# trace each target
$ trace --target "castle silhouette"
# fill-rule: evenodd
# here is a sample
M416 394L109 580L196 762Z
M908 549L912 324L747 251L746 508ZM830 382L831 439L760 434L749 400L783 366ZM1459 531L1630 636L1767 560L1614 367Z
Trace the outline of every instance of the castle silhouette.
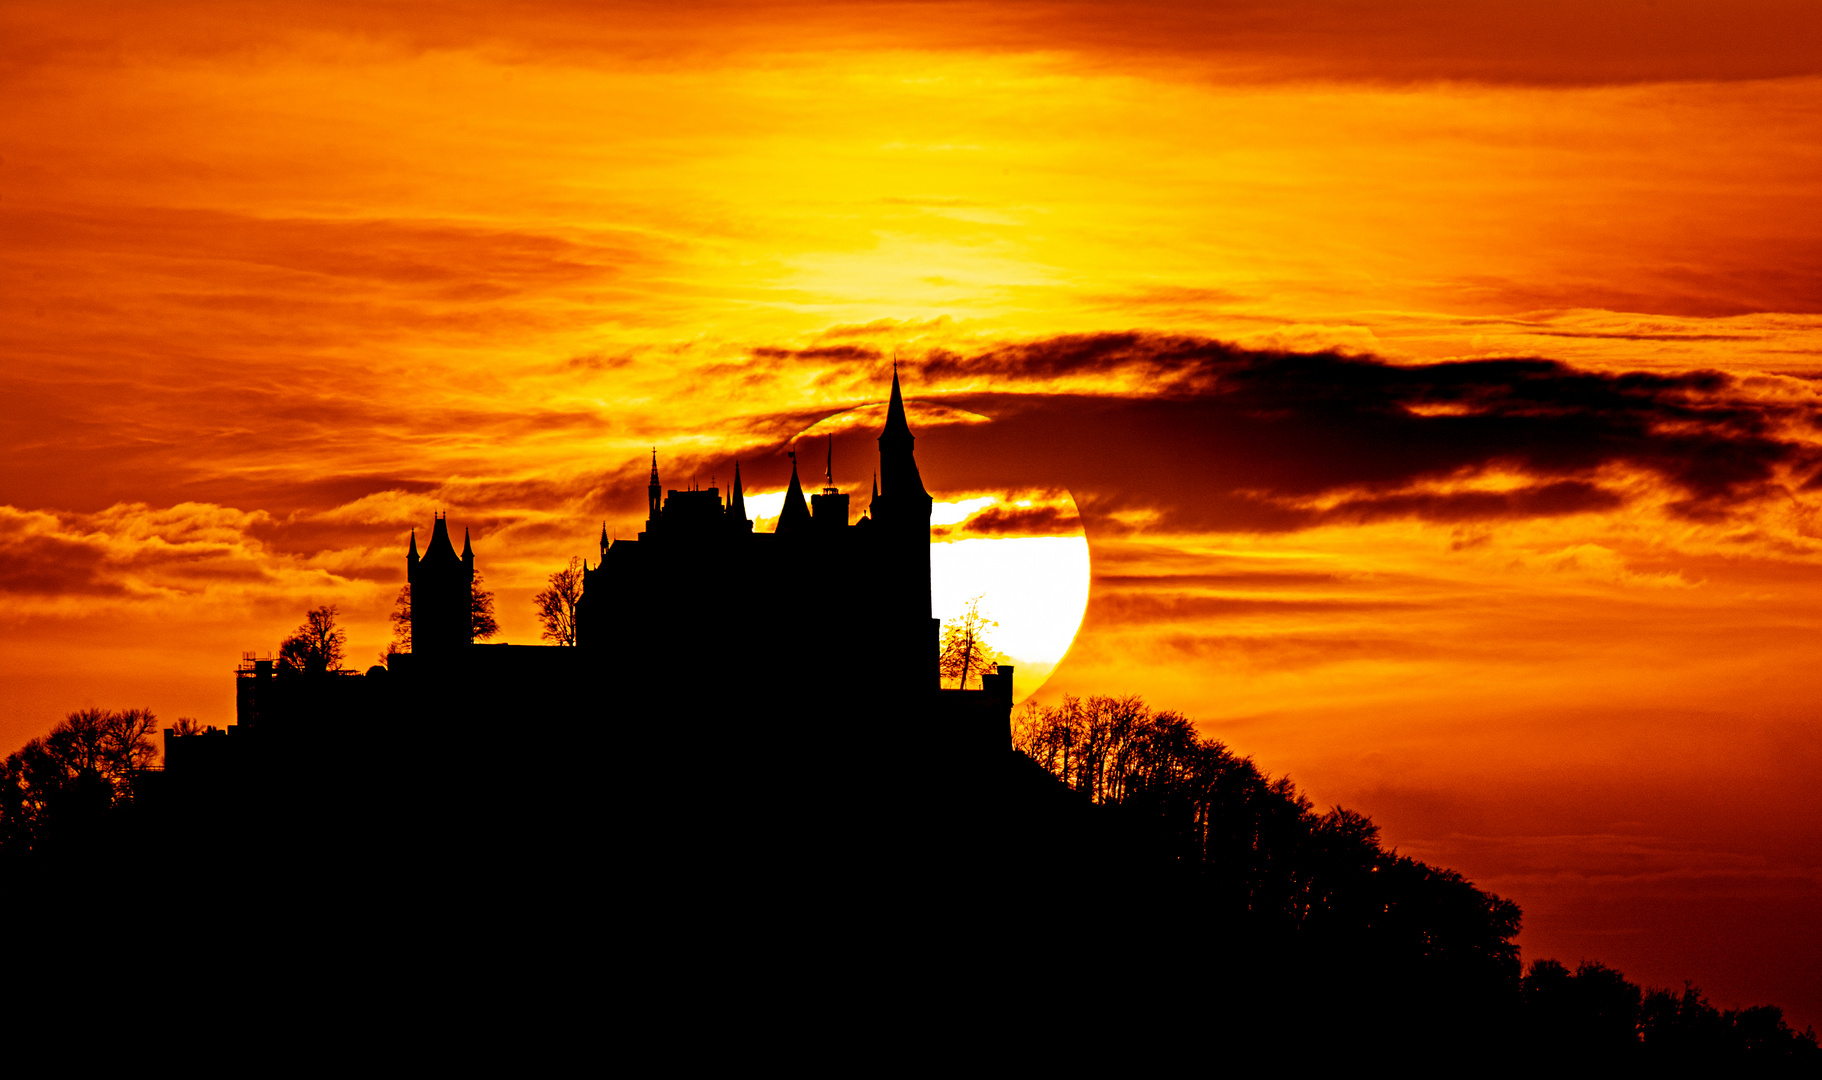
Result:
M445 518L438 516L422 557L414 533L406 563L411 592L412 653L394 660L392 674L470 683L542 669L555 679L559 668L609 698L692 712L729 703L750 691L782 694L777 704L801 725L855 694L880 702L915 702L943 727L982 725L968 739L1005 747L1013 669L987 673L980 691L943 691L938 674L940 623L931 613L930 538L933 501L919 473L899 380L894 371L871 500L859 520L851 520L851 497L836 487L829 469L826 486L806 500L794 452L789 486L773 532L754 532L738 467L726 498L718 487L664 490L654 450L648 488L647 520L636 539L610 541L604 526L596 563L585 567L574 655L553 646L476 645L469 610L476 560L467 533L458 557Z
M374 821L410 820L437 806L436 832L463 837L501 828L606 828L661 862L676 839L731 812L791 835L799 848L837 845L842 816L830 807L899 806L909 786L930 794L973 784L981 769L1001 768L1009 751L1013 668L987 672L978 691L943 688L938 671L940 621L931 616L931 497L920 476L898 375L894 372L871 500L855 521L849 496L830 482L806 500L796 463L774 531L754 532L737 466L731 489L663 489L654 452L645 526L636 539L600 540L599 559L586 567L574 646L483 644L473 641L471 601L477 558L467 533L457 555L446 516L437 515L422 555L414 532L407 556L413 648L366 672L307 676L268 660L246 659L237 671L237 723L224 733L167 736L162 801L200 811L230 805L310 831L294 810L299 803L363 808L342 824L351 833L370 831ZM542 754L536 783L516 776L511 823L448 795L447 779ZM682 801L673 794L681 781L693 792ZM326 733L338 759L325 761Z

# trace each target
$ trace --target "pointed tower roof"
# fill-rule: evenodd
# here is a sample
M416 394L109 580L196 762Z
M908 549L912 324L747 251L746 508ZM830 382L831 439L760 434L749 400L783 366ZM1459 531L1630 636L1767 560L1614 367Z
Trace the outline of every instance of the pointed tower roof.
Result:
M469 531L465 526L464 541L464 546L462 556L465 561L473 559L473 554L470 539Z
M790 454L792 461L792 474L781 512L774 532L780 534L801 530L808 530L812 525L812 520L798 475L795 453L793 450Z
M601 547L604 549L609 546L609 535L604 521L601 533Z
M887 418L880 437L881 442L904 440L908 444L915 439L909 429L898 374L895 362Z
M909 428L898 374L895 362L887 419L878 440L884 498L892 505L881 507L893 514L902 512L893 507L915 503L928 504L929 496L922 482L915 460L913 447L915 439Z
M729 501L728 513L731 520L738 522L743 522L748 520L744 502L744 490L738 461L736 461L732 489Z
M415 533L415 527L411 533L409 557L413 563L417 562L420 558Z
M447 530L446 516L436 516L432 537L426 547L424 558L425 563L446 561L459 562L460 558L455 551Z

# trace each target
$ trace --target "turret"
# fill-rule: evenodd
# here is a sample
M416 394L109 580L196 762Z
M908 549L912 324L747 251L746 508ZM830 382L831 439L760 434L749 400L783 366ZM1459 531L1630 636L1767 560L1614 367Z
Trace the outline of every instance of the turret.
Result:
M412 650L414 654L443 654L472 642L472 592L476 561L466 530L463 555L457 556L450 538L445 514L435 517L433 533L421 559L416 556L415 532L412 538L408 575L411 592Z
M662 488L658 470L655 447L652 451L652 464L648 487L648 530L660 519L662 499Z
M938 682L936 657L940 623L932 617L930 546L933 499L923 485L913 452L915 438L910 431L895 363L886 422L878 440L880 452L880 488L873 501L872 522L881 546L882 570L878 588L878 614L894 626L902 627L905 636L891 647L903 665L899 676L905 686L934 686Z
M744 490L738 460L735 464L734 478L727 511L731 530L738 533L750 532L753 524L748 517L744 502Z
M774 532L781 535L810 529L812 520L798 475L795 451L789 451L792 464L792 474L782 508Z

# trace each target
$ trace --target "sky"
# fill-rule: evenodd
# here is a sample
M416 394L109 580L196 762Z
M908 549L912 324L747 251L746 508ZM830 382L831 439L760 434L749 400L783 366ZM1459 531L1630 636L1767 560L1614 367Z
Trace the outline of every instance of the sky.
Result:
M862 492L893 359L905 379L924 479L950 509L935 556L945 605L977 589L1025 653L1021 694L1144 694L1312 795L1372 815L1388 842L1521 903L1525 958L1599 959L1652 986L1695 981L1720 1005L1778 1002L1801 1024L1822 1022L1822 760L1817 711L1822 624L1822 9L1794 0L1688 0L894 4L14 3L0 7L0 735L8 751L87 704L232 721L231 669L245 650L270 651L311 606L337 604L360 665L384 649L408 536L442 510L471 535L507 641L537 640L530 596L567 560L639 527L652 447L673 486L742 474L757 499L784 488L793 440L831 435L837 483ZM1055 588L1014 580L1013 567L1054 567Z

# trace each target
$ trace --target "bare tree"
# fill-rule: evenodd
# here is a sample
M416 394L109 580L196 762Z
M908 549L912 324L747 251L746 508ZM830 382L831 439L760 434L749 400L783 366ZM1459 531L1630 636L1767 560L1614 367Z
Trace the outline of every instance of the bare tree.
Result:
M943 624L939 656L939 668L942 678L955 678L957 688L966 688L971 677L979 684L979 676L1005 659L987 644L985 636L988 629L998 625L979 610L982 596L976 596L968 601L961 615Z
M45 736L34 739L0 763L0 855L18 854L40 846L60 824L65 837L94 823L111 809L132 801L138 776L158 758L153 738L157 719L149 709L106 711L92 708L70 713Z
M203 734L218 730L214 725L206 725L200 720L190 717L178 717L171 730L176 736L189 736Z
M576 612L583 586L583 564L581 558L572 558L567 567L549 576L549 587L536 594L534 601L542 627L542 637L559 645L574 646L577 642Z
M412 615L411 586L407 583L401 587L395 600L395 606L389 617L393 630L393 637L387 648L381 655L382 662L389 662L392 656L401 653L410 653L412 649Z
M471 635L474 640L483 640L496 636L499 630L494 613L494 594L483 587L484 580L480 572L476 570L471 586Z
M307 613L306 622L280 644L279 659L282 664L299 673L316 675L340 670L347 634L334 623L338 610L334 604L314 609Z

